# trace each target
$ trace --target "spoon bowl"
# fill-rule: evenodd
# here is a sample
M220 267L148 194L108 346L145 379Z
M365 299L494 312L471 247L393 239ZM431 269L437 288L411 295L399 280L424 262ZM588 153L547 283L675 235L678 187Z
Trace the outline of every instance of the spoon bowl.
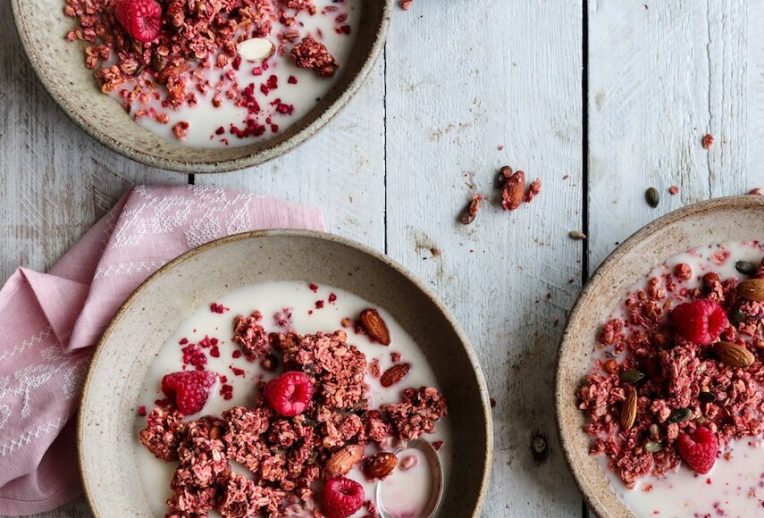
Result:
M437 452L429 441L422 439L417 439L407 443L405 446L395 451L395 455L399 456L406 451L416 450L422 453L426 459L432 480L431 490L429 499L423 510L417 516L412 516L406 515L406 518L428 518L434 515L440 504L443 495L444 479L443 467ZM376 485L376 505L380 518L402 518L399 516L391 513L385 509L383 497L383 480Z

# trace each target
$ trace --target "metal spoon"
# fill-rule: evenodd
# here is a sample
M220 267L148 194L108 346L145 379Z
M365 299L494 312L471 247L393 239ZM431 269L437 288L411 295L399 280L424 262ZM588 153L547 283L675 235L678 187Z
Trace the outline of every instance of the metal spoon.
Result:
M423 453L427 460L432 478L432 490L429 501L421 513L417 516L412 518L428 518L432 516L438 508L443 496L443 478L444 480L443 468L438 454L429 441L422 439L416 439L408 443L403 447L398 449L393 452L397 455L407 450L416 449ZM381 480L376 487L376 505L380 518L395 518L384 508L382 491L383 491Z

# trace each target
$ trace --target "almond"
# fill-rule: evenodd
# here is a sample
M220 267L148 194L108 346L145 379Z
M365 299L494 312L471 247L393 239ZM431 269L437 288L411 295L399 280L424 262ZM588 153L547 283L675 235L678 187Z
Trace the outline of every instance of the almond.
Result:
M380 379L380 382L383 387L389 387L397 383L407 375L411 368L410 363L400 363L402 364L397 364L391 367L383 373Z
M248 61L262 61L273 55L275 51L275 47L273 43L267 39L263 38L251 38L238 43L237 48L237 53L244 59Z
M375 341L383 345L388 345L391 343L389 331L384 321L377 310L372 308L368 308L360 313L360 320L367 334Z
M749 279L741 281L738 286L737 291L740 296L748 300L760 302L764 301L764 279L755 278L757 279Z
M525 173L521 171L512 172L511 168L506 166L501 169L501 175L504 181L502 196L502 206L504 210L514 210L520 207L524 200L525 196L526 186Z
M385 478L393 472L397 465L398 460L395 454L388 452L380 452L367 458L364 462L363 468L365 476L370 480Z
M621 413L621 426L626 431L630 430L635 423L637 411L637 395L636 390L632 387L627 387L626 398Z
M325 466L325 473L330 477L336 477L344 475L350 471L363 457L364 451L364 447L360 445L348 445L333 454Z
M755 359L754 355L747 349L743 346L728 342L720 342L715 345L715 351L719 360L731 367L736 368L745 368L749 367L754 363Z

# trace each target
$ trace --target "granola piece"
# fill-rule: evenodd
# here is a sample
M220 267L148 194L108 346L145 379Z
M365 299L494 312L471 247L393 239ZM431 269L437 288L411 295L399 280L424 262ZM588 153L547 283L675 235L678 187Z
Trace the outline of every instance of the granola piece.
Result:
M364 414L363 419L365 425L367 438L379 444L387 440L392 434L392 426L384 420L381 412L374 410L369 410Z
M240 316L235 319L234 324L234 334L233 341L241 347L247 357L250 361L263 357L270 352L270 346L267 334L260 323L263 317L259 311L255 311L249 316Z
M351 442L364 443L366 442L364 425L361 418L357 415L353 414L346 414L334 411L327 408L321 408L318 413L317 420L321 423L320 430L322 437L322 446L327 449L332 450L336 450Z
M437 389L430 387L421 387L418 389L410 388L403 390L403 403L383 405L382 411L387 412L391 419L393 428L399 437L405 441L416 439L424 433L433 433L435 423L447 414L447 406L445 398Z
M253 410L242 407L233 407L223 413L223 418L228 426L223 439L226 445L226 457L245 466L253 473L259 471L261 459L268 453L268 447L260 437L268 431L270 424L270 419L274 414L266 407L259 407Z
M251 516L261 516L263 512L268 516L279 516L279 512L286 499L285 492L276 489L257 485L254 481L232 473L225 481L220 500L218 510L224 518L247 518Z
M296 66L310 70L314 70L320 77L333 77L339 67L333 55L328 50L324 44L316 40L311 36L307 36L292 48L290 55Z
M319 333L300 337L293 334L280 336L278 344L284 354L285 368L302 371L312 379L316 391L314 398L317 402L331 409L365 409L367 405L365 398L368 387L365 382L366 360L365 356L356 346L346 343L347 334L340 330L330 334Z
M173 461L178 459L178 446L185 436L186 430L186 426L183 422L183 417L177 410L158 407L151 412L147 419L147 427L139 433L140 442L156 457L166 461Z
M316 15L316 8L313 0L282 0L282 4L287 8L296 10L297 11L305 11L312 15Z

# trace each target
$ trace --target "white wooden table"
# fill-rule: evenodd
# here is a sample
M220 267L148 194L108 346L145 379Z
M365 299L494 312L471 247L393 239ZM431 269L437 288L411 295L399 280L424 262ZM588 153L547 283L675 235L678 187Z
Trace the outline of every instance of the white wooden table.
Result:
M140 183L194 183L242 189L324 208L329 230L382 250L429 283L462 322L480 357L495 405L495 464L484 516L581 516L586 510L561 455L555 431L552 388L556 349L565 319L585 278L617 244L648 221L685 204L712 197L744 193L764 182L764 1L708 1L556 0L416 0L408 12L396 10L386 51L367 84L338 118L318 136L289 155L257 168L219 176L188 176L147 168L105 149L81 132L46 95L24 57L11 21L9 2L0 3L0 280L6 279L19 264L44 271L130 186ZM471 226L461 226L455 219L473 191L491 194L497 168L507 163L543 180L542 194L530 205L508 214L487 205ZM43 516L52 518L90 516L82 499ZM549 458L534 462L529 445L536 432L549 438ZM653 210L644 201L644 190L652 185L662 193L659 207ZM574 228L590 235L587 241L573 241L566 236ZM708 152L699 143L707 131L717 138ZM666 191L671 184L681 188L673 198Z

